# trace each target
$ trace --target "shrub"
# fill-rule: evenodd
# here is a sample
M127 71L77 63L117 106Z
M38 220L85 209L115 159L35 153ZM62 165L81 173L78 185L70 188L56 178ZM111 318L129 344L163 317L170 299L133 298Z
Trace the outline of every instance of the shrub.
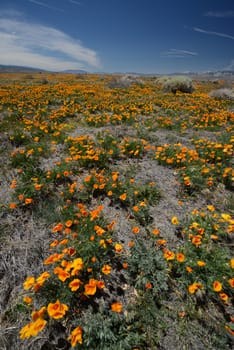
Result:
M134 75L122 75L124 76L117 77L113 77L109 84L109 87L112 88L126 88L132 85L133 84L137 84L142 85L144 84L143 81L136 76Z
M226 100L234 100L234 89L228 88L220 88L222 89L218 89L211 91L209 95L212 97L217 98L223 99Z
M175 77L170 77L167 79L162 83L164 91L169 92L171 92L175 94L178 91L185 93L191 93L195 90L194 89L191 78L184 76L173 76Z

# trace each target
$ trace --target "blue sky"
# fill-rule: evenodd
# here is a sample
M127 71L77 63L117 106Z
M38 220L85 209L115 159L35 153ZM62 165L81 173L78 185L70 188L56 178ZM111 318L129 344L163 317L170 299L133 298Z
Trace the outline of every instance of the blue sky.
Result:
M0 0L0 64L28 66L55 71L70 69L82 69L91 72L111 72L165 73L195 71L201 72L211 70L234 69L234 0L104 0Z

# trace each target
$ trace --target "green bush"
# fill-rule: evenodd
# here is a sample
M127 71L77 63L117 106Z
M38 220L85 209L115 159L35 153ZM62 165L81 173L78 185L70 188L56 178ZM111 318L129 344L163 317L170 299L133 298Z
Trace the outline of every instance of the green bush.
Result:
M191 93L195 90L194 89L191 78L184 76L176 76L172 77L169 77L162 83L164 91L169 92L171 92L175 94L178 91L185 93Z

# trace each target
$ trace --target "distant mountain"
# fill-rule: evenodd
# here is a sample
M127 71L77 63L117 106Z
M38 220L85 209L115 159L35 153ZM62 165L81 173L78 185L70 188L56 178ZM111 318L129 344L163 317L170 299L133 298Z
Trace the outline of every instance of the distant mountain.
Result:
M216 71L194 72L178 72L166 74L156 73L148 73L124 72L114 72L110 73L106 72L97 72L96 74L126 75L147 76L156 76L167 75L171 76L176 75L186 75L196 77L201 77L199 76L210 78L234 78L234 70L218 70ZM49 72L49 71L33 67L24 66L8 65L1 65L0 63L0 73L30 73ZM69 69L71 70L66 70L60 71L60 73L77 74L88 74L88 72L84 70L75 70Z
M216 77L223 76L229 76L234 77L234 71L232 70L219 70L221 71L217 71L205 72L203 73L205 74Z
M21 66L7 65L0 65L0 73L19 73L30 73L41 72L45 72L47 71L38 68L28 67Z
M65 73L78 74L87 74L87 71L83 70L63 70L65 71L61 71L61 73Z

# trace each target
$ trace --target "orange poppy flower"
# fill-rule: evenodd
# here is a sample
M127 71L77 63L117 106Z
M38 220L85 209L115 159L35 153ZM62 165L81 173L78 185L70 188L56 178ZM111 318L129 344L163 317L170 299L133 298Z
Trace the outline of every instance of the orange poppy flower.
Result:
M79 326L77 327L73 330L68 338L68 339L71 343L71 346L74 347L78 344L76 343L82 344L82 328Z
M132 232L135 234L139 233L140 231L139 227L137 226L136 226L132 228Z
M69 279L70 275L67 271L64 270L60 267L56 267L54 270L54 275L55 273L58 277L60 281L61 280L63 283L68 277Z
M100 289L102 289L106 286L105 285L104 281L100 280L101 281L97 281L97 287Z
M216 280L216 281L213 282L213 290L216 292L220 292L222 289L222 283Z
M175 256L174 252L170 251L166 249L164 249L164 258L167 260L172 260L176 257Z
M123 201L125 201L127 197L127 195L128 194L124 193L123 194L119 196L119 200L120 199Z
M219 293L219 296L221 300L225 302L228 301L228 297L229 298L227 294L225 293Z
M65 226L69 228L70 227L71 227L73 223L72 220L67 220L65 224Z
M64 254L61 254L55 253L51 255L44 261L45 266L46 265L51 264L60 260L63 258Z
M176 256L176 260L179 262L184 262L185 259L185 255L182 253L177 253Z
M112 311L118 313L120 313L121 312L123 307L121 302L114 302L116 303L112 303L111 308Z
M124 262L123 261L122 266L125 270L126 269L128 268L128 263Z
M232 278L228 280L229 285L233 288L234 288L234 278Z
M23 301L27 304L31 304L32 302L32 298L27 296L26 295L23 299Z
M48 321L41 319L43 318L39 318L34 322L32 322L23 327L20 332L20 339L28 338L32 336L37 336L39 332L41 332L44 328L47 322Z
M121 252L123 248L121 244L117 243L115 245L115 250L118 254L119 253Z
M104 265L102 268L102 272L107 275L110 274L111 270L111 266L107 265Z
M59 319L63 317L68 310L68 306L65 304L61 304L59 300L58 300L54 303L49 303L47 309L48 315L53 318L55 319Z
M25 201L24 201L26 205L30 204L34 201L33 200L32 198L25 198Z
M36 311L36 310L31 313L32 320L35 321L39 318L43 318L43 317L46 312L46 308L44 305L40 310Z
M35 283L35 278L32 276L28 276L23 285L24 286L24 290L27 290L31 288Z
M158 229L153 229L152 232L152 234L157 235L159 235L160 234L160 230Z
M97 281L94 279L90 279L88 284L87 284L83 287L85 287L85 295L94 295L96 292Z
M70 286L71 291L75 291L79 289L79 288L82 283L83 282L79 279L75 279L69 283L69 288Z

